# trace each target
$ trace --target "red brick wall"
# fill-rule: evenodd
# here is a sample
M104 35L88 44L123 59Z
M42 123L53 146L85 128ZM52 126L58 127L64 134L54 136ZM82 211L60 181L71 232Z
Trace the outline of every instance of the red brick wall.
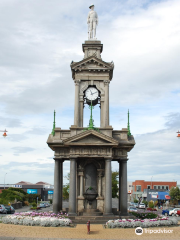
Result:
M141 192L145 191L143 190L148 188L147 187L149 184L150 188L154 189L155 184L157 187L157 185L160 186L169 186L169 189L172 189L170 188L174 186L175 188L177 184L177 182L165 182L151 181L153 182L149 181L139 180L134 180L136 181L131 184L134 186L134 191L136 191L136 186L139 185L141 186Z

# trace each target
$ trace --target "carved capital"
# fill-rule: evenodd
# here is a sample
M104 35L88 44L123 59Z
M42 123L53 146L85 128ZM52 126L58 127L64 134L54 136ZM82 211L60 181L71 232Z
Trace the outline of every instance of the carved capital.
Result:
M104 170L102 169L97 169L97 173L99 178L103 177L104 175Z
M119 163L126 162L130 159L126 158L120 158L118 161Z
M79 171L78 169L78 176L84 176L84 172L81 170Z
M107 85L109 85L110 81L111 80L104 80L104 84Z
M65 161L61 158L54 157L53 159L56 161L58 161L62 163Z
M74 80L75 86L79 86L79 84L81 80Z

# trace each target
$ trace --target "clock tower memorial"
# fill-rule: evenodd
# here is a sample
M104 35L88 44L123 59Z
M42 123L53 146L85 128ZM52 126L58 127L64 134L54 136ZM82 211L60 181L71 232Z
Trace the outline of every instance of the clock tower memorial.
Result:
M54 151L55 168L54 169L54 184L53 211L57 213L62 209L63 169L63 161L70 161L70 178L69 201L69 207L68 212L69 216L107 216L117 214L123 216L128 215L127 210L127 169L128 153L135 145L134 137L130 133L129 125L121 130L114 130L109 122L109 86L113 76L114 62L106 62L102 60L101 54L103 50L103 45L100 41L96 39L96 29L98 22L98 18L97 14L94 10L94 5L91 5L87 20L88 26L88 39L82 45L82 49L84 53L84 57L81 61L77 62L72 61L70 65L75 88L74 123L67 131L54 126L52 132L49 136L47 142L48 146ZM111 164L113 160L119 162L119 205L117 210L112 209L112 181ZM100 104L100 125L95 128L92 123L87 129L83 124L84 104L90 105L91 111L91 116L90 121L92 121L92 109L96 104Z

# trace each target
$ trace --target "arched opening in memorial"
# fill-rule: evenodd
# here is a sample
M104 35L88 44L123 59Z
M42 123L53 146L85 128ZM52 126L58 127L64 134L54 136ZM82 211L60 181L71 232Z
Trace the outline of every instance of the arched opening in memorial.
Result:
M97 105L95 105L93 109L93 114L94 126L98 128L100 127L100 117L101 111L100 113L100 108L99 104ZM86 127L89 125L90 113L89 105L86 104L84 108L84 121L83 126Z

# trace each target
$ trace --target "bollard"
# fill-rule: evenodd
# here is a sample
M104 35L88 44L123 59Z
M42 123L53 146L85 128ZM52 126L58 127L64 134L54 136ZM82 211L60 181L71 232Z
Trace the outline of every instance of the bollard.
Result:
M87 223L87 234L90 234L90 219Z

